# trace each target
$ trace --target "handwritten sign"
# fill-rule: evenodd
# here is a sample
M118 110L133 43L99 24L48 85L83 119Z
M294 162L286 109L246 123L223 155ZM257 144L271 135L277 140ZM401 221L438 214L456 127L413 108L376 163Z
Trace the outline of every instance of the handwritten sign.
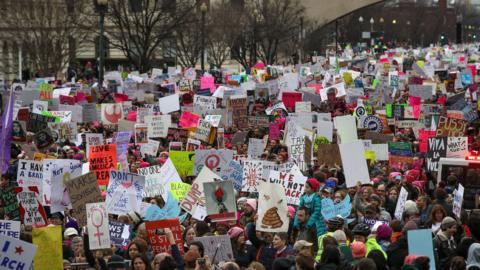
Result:
M200 116L196 114L187 111L183 111L180 118L179 123L179 125L183 128L195 128L197 125L200 118Z
M259 195L258 204L258 217L256 225L256 231L275 232L286 232L288 229L289 223L287 203L285 196L285 192L284 188L281 184L277 184L264 182L260 182L258 186Z
M195 136L196 139L209 143L209 138L212 125L207 121L202 119L199 119L199 122L198 122L196 131Z
M117 169L116 146L115 144L107 144L105 145L91 146L88 162L89 160L89 168L91 172L95 172L96 177L99 185L104 185L102 186L108 185L109 179L109 171L112 169Z
M17 181L18 185L22 187L35 186L38 188L38 191L43 198L43 191L42 193L43 185L43 163L40 161L20 160L17 172Z
M90 173L65 181L65 185L68 191L70 198L74 211L74 216L77 220L78 226L83 226L87 225L86 207L85 207L87 203L94 203L103 201L97 181L94 173L90 171Z
M14 238L19 239L20 235L20 221L4 220L0 220L0 235L6 236Z
M169 190L177 201L180 201L184 199L191 187L189 184L181 182L170 182L169 185Z
M429 138L428 141L427 162L427 171L433 172L434 171L438 171L438 163L441 157L446 157L447 149L447 138L445 137L437 137L433 138Z
M41 203L41 197L36 186L30 187L16 187L15 190L19 204L20 214L25 225L30 225L36 227L40 227L45 226L49 223L47 223L46 213Z
M402 216L404 211L406 201L407 201L408 194L407 190L403 187L402 186L397 202L395 212L395 218L398 220L402 220Z
M145 194L149 197L153 197L161 195L164 200L166 201L168 197L168 186L170 182L181 182L181 179L170 158L169 158L162 167L158 166L153 166L145 168L139 170L139 174L145 175Z
M87 133L86 135L85 133L86 149L90 149L92 147L90 146L95 146L102 145L103 143L103 134L99 133ZM87 159L89 156L89 151L87 151Z
M175 219L170 219L155 221L150 221L145 223L148 235L153 252L155 254L166 252L171 254L171 248L169 243L165 234L160 233L158 229L162 229L169 228L173 233L174 238L182 257L184 252L183 245L183 241L182 232L178 218Z
M169 157L174 165L177 171L181 177L185 177L188 176L193 175L194 164L195 160L195 152L185 151L170 151L170 153Z
M247 192L258 192L257 188L258 182L259 184L262 180L263 168L263 162L259 160L246 160L243 164L243 176L242 189L240 190Z
M453 208L453 212L456 216L458 218L462 217L461 216L461 212L464 194L464 187L459 182L458 188L454 194Z
M131 232L130 225L125 224L117 221L110 220L108 221L109 227L110 242L118 247L127 247L130 242L130 236Z
M292 174L284 172L274 171L276 170L269 170L268 182L281 184L285 189L285 195L287 199L287 203L293 205L299 205L301 196L304 192L305 184L308 178L302 175Z
M212 263L231 261L235 259L233 252L230 239L228 235L220 235L218 236L212 236L196 237L195 240L200 242L203 244L205 251L205 255L212 259L215 258L215 262Z
M101 202L99 203L90 203L86 204L87 218L87 226L89 234L89 246L91 250L101 249L105 249L110 248L110 235L108 217L106 204Z
M132 211L139 211L143 193L144 193L145 181L145 177L140 175L112 170L110 172L110 181L107 189L106 206L108 213L119 215L125 215Z
M32 264L33 259L37 250L36 246L27 242L3 235L0 235L0 243L2 255L2 259L3 269L30 269Z
M233 124L237 126L237 128L242 129L248 128L248 124L247 107L248 103L247 98L246 96L239 95L235 95L230 97L230 106L232 109Z
M447 148L446 157L451 158L465 158L465 157L468 153L468 137L448 137L447 142Z
M155 116L148 115L150 116L145 116L145 123L147 124L148 132L147 134L148 138L163 138L167 137L168 133L168 129L171 125L171 115L153 115Z
M439 137L447 137L445 136L454 137L460 137L464 136L468 125L468 121L466 121L458 119L453 119L442 116L440 116L439 121L437 127L437 131L436 136Z

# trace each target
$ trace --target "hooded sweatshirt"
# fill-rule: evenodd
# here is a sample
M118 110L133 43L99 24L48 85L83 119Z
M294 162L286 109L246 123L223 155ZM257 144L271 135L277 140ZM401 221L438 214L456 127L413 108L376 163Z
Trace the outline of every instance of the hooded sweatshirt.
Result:
M467 266L466 269L469 270L473 269L476 267L480 269L480 244L478 243L473 243L470 247L468 252L467 263L466 261Z

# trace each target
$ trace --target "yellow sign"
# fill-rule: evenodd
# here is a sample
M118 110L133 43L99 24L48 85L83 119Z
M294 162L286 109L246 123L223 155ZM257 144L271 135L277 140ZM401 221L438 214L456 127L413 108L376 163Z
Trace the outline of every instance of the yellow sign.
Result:
M170 151L169 157L171 160L180 176L181 177L191 176L193 173L195 157L195 152L183 151Z
M353 80L352 75L350 72L346 72L344 73L343 74L343 78L346 84L349 85L353 84Z
M181 182L170 182L169 185L169 190L177 201L179 201L183 200L183 199L189 191L191 187L191 185Z
M46 226L48 227L37 228L33 228L32 236L33 242L38 248L34 258L34 270L40 270L63 269L63 263L62 240L62 231L61 226Z
M375 152L371 150L366 150L364 153L365 159L375 160Z
M34 160L37 161L41 161L45 159L56 159L56 157L55 156L47 155L43 153L37 152L35 152L34 155Z

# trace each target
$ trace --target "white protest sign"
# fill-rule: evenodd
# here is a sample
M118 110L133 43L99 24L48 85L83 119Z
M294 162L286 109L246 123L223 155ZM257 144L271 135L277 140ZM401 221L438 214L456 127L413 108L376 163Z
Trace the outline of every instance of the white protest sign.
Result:
M401 220L402 220L402 217L405 206L405 204L407 200L408 194L407 190L403 187L402 187L398 198L394 215L396 219Z
M171 115L157 115L153 116L149 115L150 116L145 116L144 120L147 125L147 134L148 138L165 138L168 134L168 129L171 125Z
M86 149L90 150L91 146L96 146L104 144L104 141L103 134L99 133L86 133L85 135L86 145ZM87 157L88 159L90 151L86 151Z
M67 88L57 88L53 90L52 97L54 99L59 99L60 97L60 95L69 96L71 89L70 87L65 87Z
M459 183L458 188L454 194L453 208L453 212L459 219L461 216L461 212L463 200L464 192L464 187L460 184Z
M468 153L468 137L448 137L447 142L447 158L460 158L464 159Z
M72 113L71 116L71 121L74 122L80 123L83 122L83 107L79 105L73 105L59 104L58 108L60 112L61 111L69 111Z
M51 206L51 213L65 211L66 208L72 209L69 195L65 186L65 182L82 175L82 165L79 160L65 159L43 159L44 177L43 193L44 201L48 201Z
M147 197L153 197L161 195L165 202L168 198L169 184L171 182L181 182L181 179L174 165L170 159L168 159L161 168L157 168L160 166L151 166L156 170L155 177L145 176L145 193Z
M356 186L358 182L365 184L369 184L370 180L367 163L364 155L365 151L364 146L362 141L353 141L355 142L339 144L339 149L343 166L345 178L346 180L347 188Z
M109 213L119 215L123 215L127 214L131 211L138 211L143 198L145 183L145 176L119 171L111 170L109 184L107 189L106 204Z
M42 114L42 111L48 111L48 101L38 100L34 100L33 103L33 108L32 112L38 114Z
M36 186L31 187L16 187L15 190L17 194L16 195L18 201L20 212L23 218L23 224L38 227L46 226L48 224L46 214L44 209L41 203L41 197Z
M217 127L219 126L222 115L206 115L205 117L205 121L209 122L213 127Z
M90 203L86 204L87 220L87 225L89 236L89 246L91 250L103 249L107 249L111 247L109 226L107 208L105 202L101 202L97 203Z
M334 85L327 88L324 88L320 90L320 93L322 101L326 101L328 98L327 99L327 94L330 89L334 89L336 94L335 97L341 97L346 95L345 84L346 83L340 83L335 85Z
M0 235L1 259L1 263L2 269L31 269L34 256L36 252L37 248L36 246L27 242L3 235Z
M0 220L0 235L14 238L19 239L20 235L20 221L6 220Z
M43 202L43 162L41 161L24 160L20 160L18 165L17 176L17 182L19 186L24 187L33 186L37 186Z
M328 142L332 142L333 138L333 123L330 121L328 121L318 120L317 125L317 135L320 136L327 138Z
M195 137L197 139L208 143L210 135L212 125L207 121L202 119L199 119L196 130Z
M300 198L304 191L305 184L308 178L302 175L286 173L273 170L270 170L268 180L267 182L281 184L285 189L285 195L287 199L287 203L293 205L299 205L300 201Z
M156 157L157 153L159 148L160 142L155 140L149 139L148 138L148 143L140 145L140 151L143 157L144 156L148 155Z
M351 115L347 115L345 116L339 116L334 118L334 123L337 130L337 134L342 144L347 143L353 142L357 140L358 140L357 129L355 118L355 117Z
M221 178L210 170L210 169L204 166L194 181L190 190L180 204L180 207L193 216L194 214L199 215L206 216L205 197L203 183L218 181L221 181ZM200 212L196 212L199 207L201 210Z
M258 184L259 199L258 200L258 218L256 224L256 231L273 232L287 232L289 224L287 201L285 195L285 188L280 184L268 183L263 181Z
M262 156L264 148L264 143L262 139L250 138L249 139L248 150L248 154L250 158L259 158Z
M273 111L278 110L276 109L281 109L285 111L287 111L287 110L283 102L280 102L276 104L271 107L267 108L265 111L267 115L271 115Z
M375 152L375 159L378 161L387 161L388 159L388 144L371 144L371 147L370 145L371 150Z
M263 162L259 160L245 160L243 163L243 174L242 191L251 192L258 192L257 187L258 183L262 182L263 168Z
M303 112L311 112L311 102L309 101L307 102L296 102L295 105L295 111L296 113Z
M202 108L204 110L216 109L217 102L217 98L215 97L208 96L194 95L194 106L198 106Z
M159 99L159 103L160 111L162 114L167 114L171 112L180 111L179 96L178 94L174 94Z
M215 236L196 237L194 241L198 241L202 243L204 247L204 254L215 260L213 263L223 262L230 261L235 259L232 249L230 238L228 235L219 235Z

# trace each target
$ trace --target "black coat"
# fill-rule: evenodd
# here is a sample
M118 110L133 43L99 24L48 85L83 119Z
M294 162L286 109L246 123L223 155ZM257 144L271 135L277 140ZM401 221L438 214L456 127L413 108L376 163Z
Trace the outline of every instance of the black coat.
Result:
M256 260L256 248L252 245L247 245L242 249L244 250L234 250L235 262L241 267L245 267L246 269L251 262Z
M405 258L408 254L408 241L406 235L399 237L397 241L389 246L387 250L388 262L388 264L390 268L390 270L400 270L404 263Z

